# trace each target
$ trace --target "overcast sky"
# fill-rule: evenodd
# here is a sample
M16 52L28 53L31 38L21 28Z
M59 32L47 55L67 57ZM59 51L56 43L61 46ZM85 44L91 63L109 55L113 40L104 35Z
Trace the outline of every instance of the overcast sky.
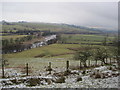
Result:
M93 2L40 2L36 3L32 2L33 3L27 2L5 2L3 3L2 4L2 19L8 21L28 21L46 22L51 23L63 23L79 25L83 26L92 27L103 28L111 30L117 30L118 12L118 3L116 2L95 2L97 3Z

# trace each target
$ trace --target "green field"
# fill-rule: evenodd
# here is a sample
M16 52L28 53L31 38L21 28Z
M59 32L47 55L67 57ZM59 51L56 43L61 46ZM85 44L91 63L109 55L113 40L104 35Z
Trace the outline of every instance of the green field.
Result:
M24 67L26 63L29 63L29 66L34 68L31 69L35 69L42 70L43 72L44 67L49 65L47 64L50 62L52 62L52 67L56 68L54 67L63 68L64 67L65 69L66 65L66 61L71 59L67 59L61 58L62 59L58 58L10 58L12 59L8 59L9 65L8 67ZM79 61L72 60L70 61L72 65L79 65L78 61L79 63Z
M6 36L0 36L0 38L5 39L12 39L10 38L14 39L24 37L28 35L8 35Z
M60 57L58 56L62 57L66 57L66 54L69 58L69 54L70 55L75 52L72 50L67 49L70 48L78 48L81 46L78 44L54 44L46 46L30 49L25 51L14 53L2 55L6 58L22 58L20 57L25 58L32 58L39 55L44 54L46 55L43 57Z
M56 67L61 68L65 68L66 66L66 61L69 60L70 60L72 66L73 65L79 65L79 63L78 63L79 61L74 61L73 58L73 54L66 54L69 53L74 53L75 51L67 49L70 48L77 48L81 47L80 45L76 44L54 44L50 45L41 47L28 50L16 53L8 54L3 55L3 57L7 59L9 63L9 66L6 67L24 67L27 62L28 64L29 62L30 68L31 66L34 71L39 70L43 71L44 67L49 65L47 64L50 62L52 62L52 67L54 68ZM34 56L42 54L43 53L44 53L47 55L41 58L37 57L39 58L34 58ZM53 57L51 57L51 55L56 55Z
M73 34L75 35L71 34L62 34L61 36L61 40L62 40L66 43L95 43L93 44L97 43L95 44L101 44L104 40L106 36L100 35L93 35L79 34ZM114 38L114 37L109 36L111 37L107 37L107 42L111 42Z
M20 52L7 54L3 54L3 58L7 59L9 63L9 66L7 67L24 67L26 63L29 63L29 66L34 68L33 69L41 70L44 69L45 66L48 66L48 62L52 62L52 67L65 68L66 66L66 61L69 60L70 60L70 66L78 66L79 64L79 60L73 60L74 53L78 50L83 50L85 49L82 47L88 46L88 44L96 44L91 46L99 47L103 47L103 45L101 45L105 39L106 38L107 38L107 41L105 42L109 43L112 42L114 38L114 34L107 36L106 35L106 33L104 33L101 31L94 30L90 30L86 29L87 28L82 29L73 25L61 24L40 23L31 23L27 22L29 23L12 23L8 25L7 24L3 25L3 28L2 28L4 32L2 33L7 34L14 34L14 31L16 35L12 35L0 36L0 38L4 39L8 39L12 38L14 39L24 37L28 35L21 35L19 34L24 34L24 31L27 33L36 31L36 33L40 31L42 32L45 31L50 31L54 33L59 36L61 34L60 39L56 44L52 44L40 47L27 50ZM16 31L23 31L23 32L20 33ZM30 42L35 43L31 41L28 42ZM95 61L93 60L91 59L91 61ZM93 34L90 34L91 33Z
M70 63L70 68L77 68L75 67L79 68L80 62L80 60L75 60L72 58L9 58L8 61L9 65L5 67L8 68L20 69L20 67L22 71L23 69L26 65L26 63L28 63L30 68L32 68L29 70L31 70L35 73L30 73L33 74L37 74L35 72L44 72L46 70L45 66L46 68L49 64L50 61L52 65L53 70L54 69L56 69L57 68L62 70L66 70L66 61L69 61ZM91 63L92 65L95 64L95 60L91 60ZM101 64L101 61L98 61L98 64ZM87 60L87 64L88 66L88 62Z
M53 32L62 32L71 33L69 32L74 33L101 33L101 31L89 30L76 27L72 25L62 24L48 23L37 23L31 22L23 23L19 23L15 22L17 23L13 23L10 25L3 24L2 29L3 31L12 32L20 31L25 30L36 31L34 30L45 31L51 30L49 31Z
M0 36L10 34L8 33L0 33Z

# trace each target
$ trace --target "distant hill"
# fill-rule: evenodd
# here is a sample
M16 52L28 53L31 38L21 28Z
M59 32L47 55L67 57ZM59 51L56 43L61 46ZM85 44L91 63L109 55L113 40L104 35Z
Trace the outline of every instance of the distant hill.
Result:
M111 31L101 30L99 29L91 28L80 26L74 25L64 24L50 23L45 23L31 22L24 22L26 21L22 22L24 21L20 22L10 22L2 21L3 29L3 31L8 31L8 32L12 30L12 31L16 32L15 31L27 30L34 31L34 30L41 31L49 31L57 33L61 33L74 34L97 34L112 33L110 32L114 33L112 32L116 33L117 32Z

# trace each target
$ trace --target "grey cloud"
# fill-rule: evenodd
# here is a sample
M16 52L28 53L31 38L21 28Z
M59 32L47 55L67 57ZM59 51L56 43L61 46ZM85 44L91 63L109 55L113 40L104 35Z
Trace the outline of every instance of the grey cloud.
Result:
M107 2L101 3L95 2L97 3L79 2L69 2L63 3L51 2L43 3L45 2L40 2L38 3L3 3L3 19L11 21L22 20L33 21L46 22L50 22L63 23L74 24L86 26L93 27L104 27L102 28L117 30L117 26L118 14L117 10L118 8L117 3L113 2Z

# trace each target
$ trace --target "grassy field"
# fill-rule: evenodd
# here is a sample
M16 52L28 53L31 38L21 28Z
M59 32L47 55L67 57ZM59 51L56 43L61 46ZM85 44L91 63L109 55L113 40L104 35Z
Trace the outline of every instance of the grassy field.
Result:
M29 30L33 31L36 30L43 31L50 30L52 32L66 32L71 33L69 32L83 33L90 33L88 32L95 33L101 33L101 32L93 30L90 30L78 28L70 25L62 24L48 23L36 23L32 22L24 23L16 23L18 22L14 23L11 25L3 25L2 27L3 31L7 31L8 32L10 31L14 32L24 30Z
M95 43L93 44L97 43L95 44L100 44L104 41L105 37L106 36L100 35L91 35L77 34L72 35L74 34L62 34L62 36L61 36L63 41L67 43ZM114 38L115 37L108 37L107 40L107 42L111 42Z
M61 67L59 68L65 67L66 63L66 61L69 59L65 59L61 58L62 59L58 58L54 59L55 58L48 58L50 59L46 58L10 58L12 59L8 59L9 65L8 67L24 67L26 63L29 63L29 66L33 67L35 69L39 69L40 70L44 69L45 66L48 66L48 63L51 62L52 62L52 67ZM78 62L77 60L76 62L71 61L72 63L76 63L75 66Z
M0 33L0 36L5 35L10 33Z
M5 67L8 68L12 68L16 70L19 69L23 70L23 69L26 65L26 63L28 63L30 68L30 71L31 69L34 73L31 74L36 74L36 71L38 75L38 72L44 72L46 70L45 66L46 68L49 64L50 61L51 63L51 65L53 69L62 70L66 70L66 61L69 61L70 65L71 70L72 69L76 69L74 68L78 69L80 64L80 60L75 60L72 58L9 58L8 61L9 65ZM91 65L94 65L95 64L95 60L92 60L91 63ZM101 61L98 61L98 64L101 65ZM88 62L89 62L87 59L87 64L88 66Z
M10 38L14 39L24 37L28 35L8 35L6 36L0 36L0 38L5 39L12 39Z
M55 68L57 67L61 69L61 68L65 69L66 65L66 61L69 60L70 60L71 64L69 65L79 65L79 63L78 63L79 61L74 61L73 58L73 54L66 54L69 53L74 53L74 51L72 50L67 49L70 48L77 48L81 47L80 45L76 44L54 44L50 45L41 47L28 50L21 52L16 53L8 54L3 55L3 57L7 59L9 64L9 66L7 66L8 68L17 67L25 67L25 64L28 63L29 63L29 66L32 67L32 70L35 71L41 70L42 71L46 69L43 67L48 66L48 63L51 62L52 62L52 67ZM41 54L44 53L47 55L42 58L34 58L34 56ZM57 55L53 57L49 57L52 55Z
M52 56L57 57L61 56L59 57L66 57L75 52L72 50L67 49L70 48L77 48L82 47L78 44L53 44L51 45L46 46L30 49L25 51L9 54L2 55L6 58L22 58L20 57L25 58L32 58L41 54L45 54L44 58L45 57L51 57Z
M66 61L69 60L70 62L70 66L79 66L80 60L74 60L73 58L75 51L75 50L79 50L79 49L84 47L88 45L82 44L50 44L52 45L48 45L40 47L27 50L20 52L8 54L3 54L3 58L7 59L9 64L6 68L10 68L15 67L16 70L16 67L25 67L25 64L28 63L32 70L35 69L34 71L43 71L45 70L45 66L48 66L49 61L50 62L52 63L52 67L55 68L57 67L61 69L63 68L65 71L66 65ZM102 32L91 30L81 29L76 27L65 25L52 24L42 23L13 23L13 25L3 25L3 29L4 31L8 31L8 34L12 29L12 32L14 32L22 30L28 30L32 31L37 30L42 31L49 30L53 32L54 32L75 33L73 32L78 33L76 34L62 34L61 39L66 43L88 43L101 44L105 38L105 36L101 35L95 35L97 34L91 35L87 35L91 32L92 33L100 33ZM8 39L12 38L14 39L24 37L28 35L9 35L7 36L0 36L0 38L4 39ZM111 42L114 38L113 36L107 38L107 42ZM94 45L92 46L102 47L102 45ZM93 65L95 62L92 58L91 60ZM78 34L79 33L87 33L85 34ZM87 62L88 64L88 61ZM100 62L99 63L100 65Z
M52 68L58 68L64 70L66 69L66 61L69 60L70 62L70 67L79 67L79 65L80 61L78 60L74 60L73 58L75 51L70 49L74 49L81 48L88 45L71 44L51 44L51 45L35 48L20 52L8 54L3 55L3 57L7 59L9 64L6 68L13 68L17 69L16 67L23 69L24 66L25 68L25 64L28 63L31 68L32 71L35 72L45 71L45 67L49 65L48 64L50 61L52 64ZM41 58L42 57L35 58L35 56L39 56L41 54L45 54L45 56ZM97 45L93 45L96 47L101 47L103 46ZM95 62L95 60L91 59L93 61L90 63L94 64ZM100 60L98 63L101 64ZM88 61L87 62L88 64Z

